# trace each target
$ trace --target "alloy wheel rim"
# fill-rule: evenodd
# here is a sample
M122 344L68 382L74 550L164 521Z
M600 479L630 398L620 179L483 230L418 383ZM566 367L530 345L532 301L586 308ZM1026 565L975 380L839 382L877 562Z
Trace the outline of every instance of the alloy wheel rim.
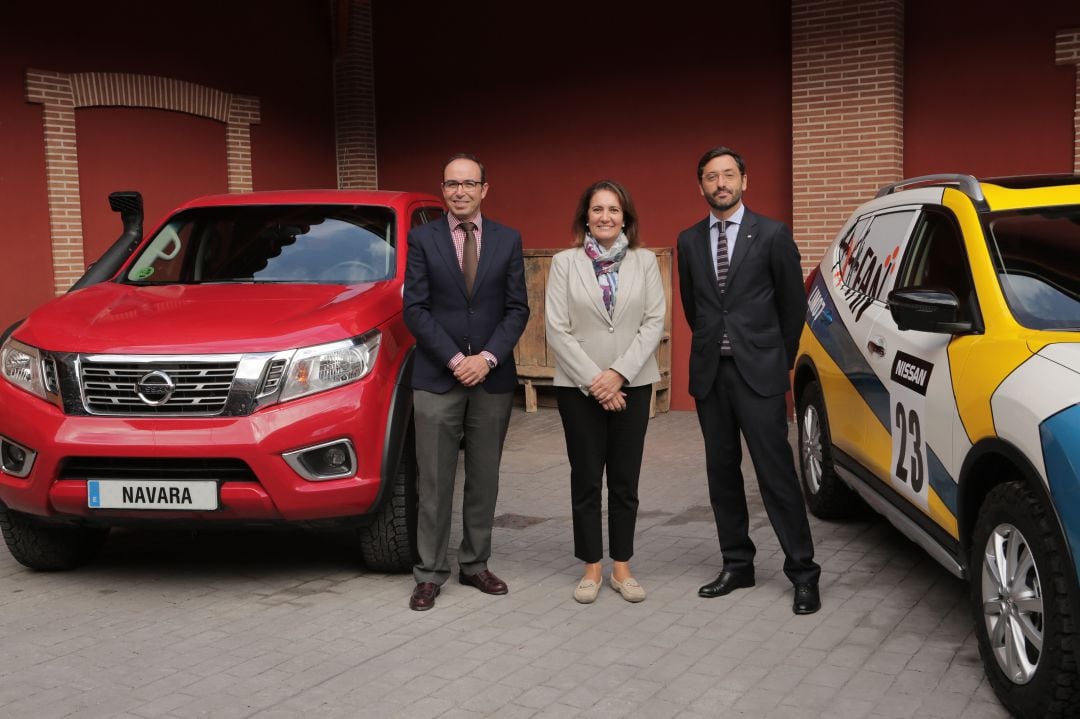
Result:
M822 471L821 427L819 416L815 406L811 404L804 409L802 421L801 446L802 463L805 480L808 488L812 494L817 494L821 489Z
M1037 671L1042 651L1045 626L1044 605L1040 579L1031 548L1023 534L1013 525L1004 523L997 526L987 539L983 557L981 583L984 619L990 646L999 668L1012 683L1022 685L1031 681Z

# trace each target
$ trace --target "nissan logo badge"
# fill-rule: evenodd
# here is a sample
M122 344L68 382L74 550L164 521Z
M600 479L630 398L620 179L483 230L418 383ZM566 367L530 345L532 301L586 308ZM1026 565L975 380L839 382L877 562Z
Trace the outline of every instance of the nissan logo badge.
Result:
M152 406L158 406L166 403L171 397L175 389L175 384L167 374L161 371L152 371L141 377L136 384L136 390L139 397L145 404Z

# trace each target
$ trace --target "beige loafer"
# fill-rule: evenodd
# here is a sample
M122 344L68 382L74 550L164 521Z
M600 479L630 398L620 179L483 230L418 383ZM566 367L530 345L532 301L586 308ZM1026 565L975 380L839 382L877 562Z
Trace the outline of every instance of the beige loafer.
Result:
M619 592L626 601L634 603L643 601L646 597L645 589L631 576L622 582L617 581L614 576L610 576L610 585L615 591Z
M588 604L594 602L598 596L600 584L592 580L583 578L579 583L573 592L573 596L576 601L583 604Z

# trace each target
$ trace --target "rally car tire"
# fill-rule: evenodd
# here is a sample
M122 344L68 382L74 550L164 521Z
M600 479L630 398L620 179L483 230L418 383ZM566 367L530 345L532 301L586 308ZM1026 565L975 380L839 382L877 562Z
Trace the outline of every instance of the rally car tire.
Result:
M58 523L6 509L0 511L0 529L10 552L16 560L28 568L38 571L60 571L74 569L88 562L99 553L108 537L109 529Z
M416 482L417 478L414 437L411 429L407 435L392 487L381 508L370 523L359 530L359 542L362 559L369 570L382 572L409 572L417 561L416 546L416 531L418 506Z
M800 474L803 491L808 508L814 516L824 519L836 519L849 517L857 514L861 507L861 500L837 475L833 464L831 439L823 398L819 384L812 380L803 389L799 397L797 418Z
M996 487L986 496L975 523L970 556L970 593L980 654L991 685L1007 709L1018 717L1072 717L1080 713L1080 680L1075 653L1075 628L1070 593L1078 591L1066 564L1069 560L1061 535L1036 494L1019 482L1008 482ZM996 579L1003 567L1012 579L1000 582Z

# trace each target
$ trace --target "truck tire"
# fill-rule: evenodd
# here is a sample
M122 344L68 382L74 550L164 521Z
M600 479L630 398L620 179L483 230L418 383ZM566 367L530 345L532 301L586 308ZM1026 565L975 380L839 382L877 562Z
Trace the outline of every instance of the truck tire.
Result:
M8 548L15 559L28 568L38 571L60 571L74 569L93 559L102 548L109 534L109 528L98 528L58 523L5 509L0 511L0 528Z
M995 487L985 499L977 517L972 540L970 563L970 593L980 653L988 679L1004 706L1017 717L1076 717L1080 711L1080 680L1075 651L1076 619L1071 612L1073 594L1078 590L1067 566L1069 559L1063 539L1036 493L1019 482L1008 482Z
M822 519L837 519L850 517L859 513L864 506L860 498L837 476L832 458L831 436L820 385L815 381L810 381L799 395L797 418L800 472L805 499L811 514Z
M410 428L407 435L394 479L382 506L371 523L359 530L359 540L361 555L369 570L381 572L409 572L418 559L416 552L417 501L415 443L413 432Z

